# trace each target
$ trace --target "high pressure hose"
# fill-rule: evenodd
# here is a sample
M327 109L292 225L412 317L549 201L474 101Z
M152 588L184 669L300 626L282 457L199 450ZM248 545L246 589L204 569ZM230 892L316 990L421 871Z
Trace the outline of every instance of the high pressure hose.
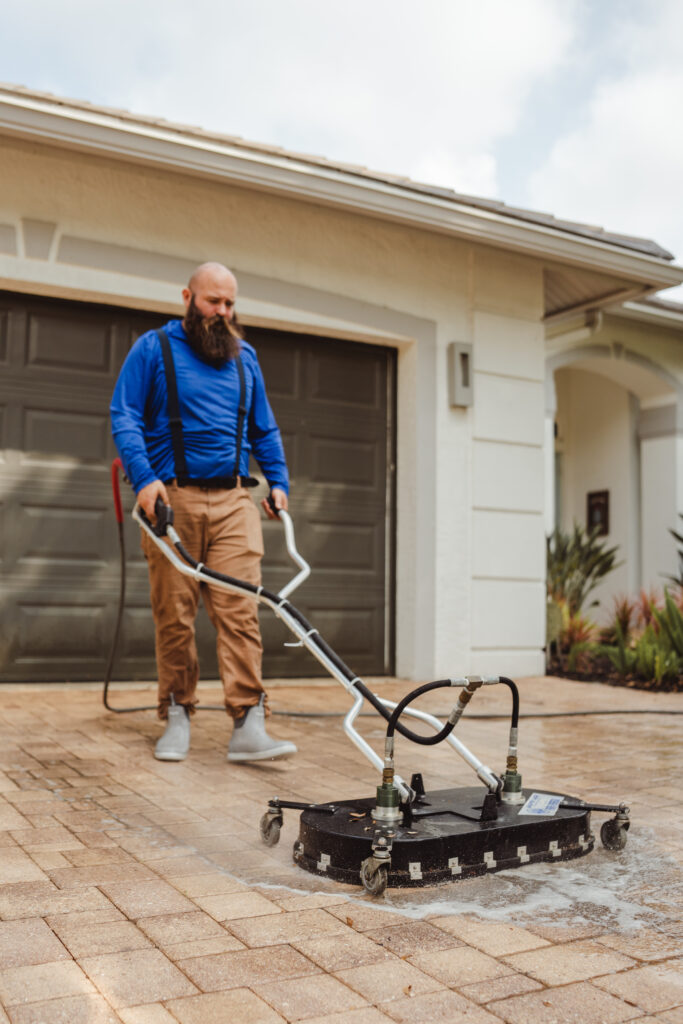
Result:
M388 739L392 738L395 730L398 726L398 721L403 710L415 699L422 694L438 688L451 687L451 680L446 680L438 680L421 686L406 695L396 706L390 716L386 735ZM431 736L423 736L415 733L415 741L423 745L436 745L446 738L455 726L455 721L448 721L439 733Z
M287 607L290 614L307 630L315 634L316 644L372 706L374 712L360 712L358 717L371 717L376 711L388 722L392 732L396 730L410 740L421 745L433 745L448 737L455 724L448 722L440 732L432 736L424 736L408 728L398 720L405 707L424 692L452 685L450 680L439 680L420 687L406 695L391 713L380 700L350 669L296 608L287 601L279 602L277 596L262 589L261 593ZM158 705L147 705L118 708L109 703L108 692L119 642L126 595L126 561L123 506L121 496L119 475L125 474L121 458L115 458L111 465L111 480L120 554L120 588L116 622L104 677L103 702L106 709L118 714L156 710ZM683 710L641 709L592 710L519 713L519 691L514 682L506 677L499 677L499 682L510 687L513 703L510 727L516 728L519 719L572 717L635 714L683 714ZM273 715L306 718L328 718L345 717L347 712L280 711L274 710ZM491 720L509 717L503 713L480 713L467 715L470 720ZM197 569L198 564L179 543L178 551L187 563ZM219 711L225 713L224 705L197 705L198 710ZM215 579L231 580L203 565L201 570ZM242 581L236 581L245 589L253 589ZM441 712L437 717L445 717L450 712Z
M115 515L117 523L120 561L120 578L119 599L116 623L105 673L103 692L103 702L106 709L116 713L127 713L138 711L156 710L156 705L121 708L117 708L111 705L108 700L108 691L118 646L126 596L126 561L123 508L120 490L119 473L124 474L124 468L120 458L114 458L111 467L111 480L113 495Z
M326 656L354 687L356 691L362 694L382 717L388 722L394 721L394 727L405 737L418 744L431 745L441 741L452 731L453 725L448 723L435 737L426 737L410 729L398 721L398 715L389 711L375 694L358 678L307 620L300 611L288 601L262 587L256 586L210 569L193 558L182 545L176 534L173 544L178 553L189 566L218 581L239 587L288 612L311 637L311 642ZM424 685L404 700L403 707L422 692L439 687L452 685L450 679Z
M119 599L116 623L105 673L103 691L103 703L106 709L118 714L122 714L143 711L157 711L157 705L132 706L119 708L110 704L108 698L108 692L119 642L120 632L125 605L126 589L126 560L123 505L121 499L119 474L124 474L124 468L120 458L114 458L111 467L111 478L115 515L117 524L120 558L120 580ZM198 710L219 711L226 713L225 707L220 705L197 705Z

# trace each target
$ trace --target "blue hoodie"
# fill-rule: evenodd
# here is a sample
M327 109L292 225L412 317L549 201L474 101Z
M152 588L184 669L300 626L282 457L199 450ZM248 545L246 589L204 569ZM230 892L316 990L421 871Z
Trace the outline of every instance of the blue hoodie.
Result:
M232 476L235 470L237 420L239 399L239 375L233 359L217 369L201 359L190 346L180 320L173 320L165 325L175 364L187 468L190 477L200 479ZM168 480L176 476L168 414L166 382L160 343L155 331L149 331L138 338L125 360L115 387L110 408L113 436L128 477L136 493L155 479ZM253 452L271 488L278 487L288 493L288 475L281 435L266 395L264 380L254 347L242 340L241 356L245 374L247 415L241 451L239 475L248 476L249 456Z

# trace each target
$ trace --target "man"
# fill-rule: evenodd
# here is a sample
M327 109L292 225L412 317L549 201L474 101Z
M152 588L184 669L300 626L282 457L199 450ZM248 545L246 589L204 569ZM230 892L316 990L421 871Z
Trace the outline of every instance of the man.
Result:
M210 262L197 267L183 293L184 320L170 320L161 331L149 331L136 341L124 363L114 391L111 407L113 436L141 508L153 523L157 498L174 508L175 527L192 557L227 575L259 585L263 543L259 512L246 489L255 482L248 476L249 456L252 451L269 483L271 500L278 511L288 508L288 475L280 433L269 404L255 350L241 337L235 316L237 285L234 275L220 263ZM261 678L262 647L255 599L204 585L179 573L143 531L142 546L148 564L152 608L155 621L159 717L168 723L154 750L159 760L183 761L190 745L190 716L194 711L199 673L194 628L200 591L217 636L217 653L227 712L235 719L227 756L229 761L261 760L297 752L293 743L272 739L265 730L266 697ZM277 518L266 498L261 504L269 518Z

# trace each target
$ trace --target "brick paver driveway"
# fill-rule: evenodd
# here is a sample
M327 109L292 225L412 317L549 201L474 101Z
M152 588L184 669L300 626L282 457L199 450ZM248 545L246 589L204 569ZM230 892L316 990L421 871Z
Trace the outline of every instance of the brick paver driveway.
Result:
M301 753L291 761L229 766L224 759L230 727L222 714L203 712L194 717L192 752L183 764L156 763L151 752L160 727L151 712L117 716L104 710L94 687L0 687L0 1018L13 1024L99 1024L122 1021L126 1024L267 1024L284 1021L372 1024L380 1021L535 1024L639 1021L683 1023L683 897L680 880L683 841L681 717L668 714L523 719L520 730L520 766L526 788L547 788L598 801L627 801L634 820L624 852L610 853L599 846L581 861L542 865L422 890L390 890L378 901L358 889L301 872L290 860L298 815L287 814L279 846L266 849L257 836L258 821L271 795L314 801L371 795L378 777L343 735L339 718L274 717L271 731L297 742ZM683 697L538 678L520 682L523 713L564 710L683 710ZM401 742L397 746L397 768L405 776L421 770L429 789L473 784L473 776L449 747L421 748ZM349 700L336 683L271 686L273 708L288 711L345 711ZM495 771L503 770L508 726L495 719L462 720L458 735ZM508 711L509 694L487 690L470 704L471 713ZM151 688L113 693L116 703L150 703ZM366 718L361 729L380 751L383 731L379 718ZM396 681L370 681L378 692L394 698L411 687ZM442 710L448 703L436 693L422 706ZM215 703L219 692L205 687L202 698Z

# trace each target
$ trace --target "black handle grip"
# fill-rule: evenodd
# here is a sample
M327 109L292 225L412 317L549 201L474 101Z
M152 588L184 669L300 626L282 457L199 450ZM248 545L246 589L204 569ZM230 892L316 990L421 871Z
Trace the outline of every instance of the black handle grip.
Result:
M156 500L155 505L155 510L156 522L152 527L155 534L160 537L165 536L167 532L167 528L173 525L174 517L173 510L171 506L164 503L160 495Z
M278 509L272 496L270 493L267 498L267 502L270 508L275 515L279 517L280 510Z

